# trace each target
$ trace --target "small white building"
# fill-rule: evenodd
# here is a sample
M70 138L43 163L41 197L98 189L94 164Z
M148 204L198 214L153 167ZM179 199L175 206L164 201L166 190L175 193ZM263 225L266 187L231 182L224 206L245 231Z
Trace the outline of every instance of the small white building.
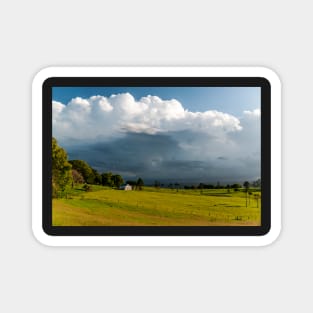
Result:
M119 189L120 190L132 190L132 186L128 184L124 184L120 186Z

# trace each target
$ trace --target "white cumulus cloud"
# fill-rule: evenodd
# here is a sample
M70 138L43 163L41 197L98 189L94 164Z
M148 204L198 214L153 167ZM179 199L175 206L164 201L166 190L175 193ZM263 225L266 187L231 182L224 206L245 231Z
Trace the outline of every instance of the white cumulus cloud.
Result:
M154 134L159 133L181 131L187 130L191 131L217 135L222 137L229 132L241 131L240 121L238 118L229 114L213 110L209 110L205 112L191 112L185 109L181 103L174 99L168 100L164 100L156 96L149 95L136 101L132 95L128 93L124 93L105 97L98 95L85 99L78 97L73 99L66 105L59 102L53 101L53 129L54 135L61 140L73 138L83 140L93 140L98 137L103 139L127 132Z

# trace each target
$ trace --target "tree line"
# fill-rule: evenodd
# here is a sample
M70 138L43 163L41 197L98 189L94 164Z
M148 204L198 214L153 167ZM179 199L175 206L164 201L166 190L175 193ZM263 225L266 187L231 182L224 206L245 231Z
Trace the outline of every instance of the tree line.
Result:
M197 185L184 185L184 189L233 189L238 190L242 188L242 185L238 183L232 184L222 185L219 183L215 184L217 185L211 184L207 184L201 183Z
M125 183L121 175L110 172L100 173L89 165L85 160L69 160L65 149L59 146L56 139L52 137L52 197L62 197L66 195L69 190L78 184L84 184L84 188L86 191L90 190L90 185L100 185L118 188ZM133 189L141 190L144 185L143 179L139 178L135 181L127 181L128 184L132 185Z
M162 184L158 181L154 181L154 187L158 188L162 188L163 187L173 189L187 189L185 190L192 189L235 189L233 190L238 191L243 188L244 188L246 183L250 183L249 184L250 187L254 187L256 188L261 187L261 183L260 179L257 180L251 183L247 182L245 182L242 184L238 183L232 184L223 185L218 182L217 184L207 184L203 183L188 185L177 183Z
M100 174L97 170L91 167L86 161L82 160L70 160L69 162L72 167L72 177L73 175L72 188L76 184L80 184L84 183L92 185L101 185L106 186L115 187L119 188L124 182L124 180L120 174L114 174L110 172Z

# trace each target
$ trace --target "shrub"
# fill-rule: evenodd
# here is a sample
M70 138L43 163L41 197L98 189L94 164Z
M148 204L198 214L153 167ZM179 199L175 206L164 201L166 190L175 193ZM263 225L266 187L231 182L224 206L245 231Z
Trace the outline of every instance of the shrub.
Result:
M91 186L87 184L84 184L83 187L84 191L89 192L87 191L91 191Z

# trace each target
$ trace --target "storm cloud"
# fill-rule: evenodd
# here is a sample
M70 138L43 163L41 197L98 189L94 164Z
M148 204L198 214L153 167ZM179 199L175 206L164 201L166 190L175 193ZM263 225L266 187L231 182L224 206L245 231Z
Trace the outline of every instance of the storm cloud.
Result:
M235 182L245 180L251 180L260 177L260 110L244 111L241 117L236 117L227 113L211 110L204 112L189 112L177 99L163 100L158 97L149 95L136 101L130 93L114 95L110 97L94 96L87 99L74 98L67 105L53 101L53 134L59 142L68 152L70 159L82 159L101 172L111 171L122 174L127 180L141 176L146 182L152 183L155 179L165 182L191 183L208 182Z

